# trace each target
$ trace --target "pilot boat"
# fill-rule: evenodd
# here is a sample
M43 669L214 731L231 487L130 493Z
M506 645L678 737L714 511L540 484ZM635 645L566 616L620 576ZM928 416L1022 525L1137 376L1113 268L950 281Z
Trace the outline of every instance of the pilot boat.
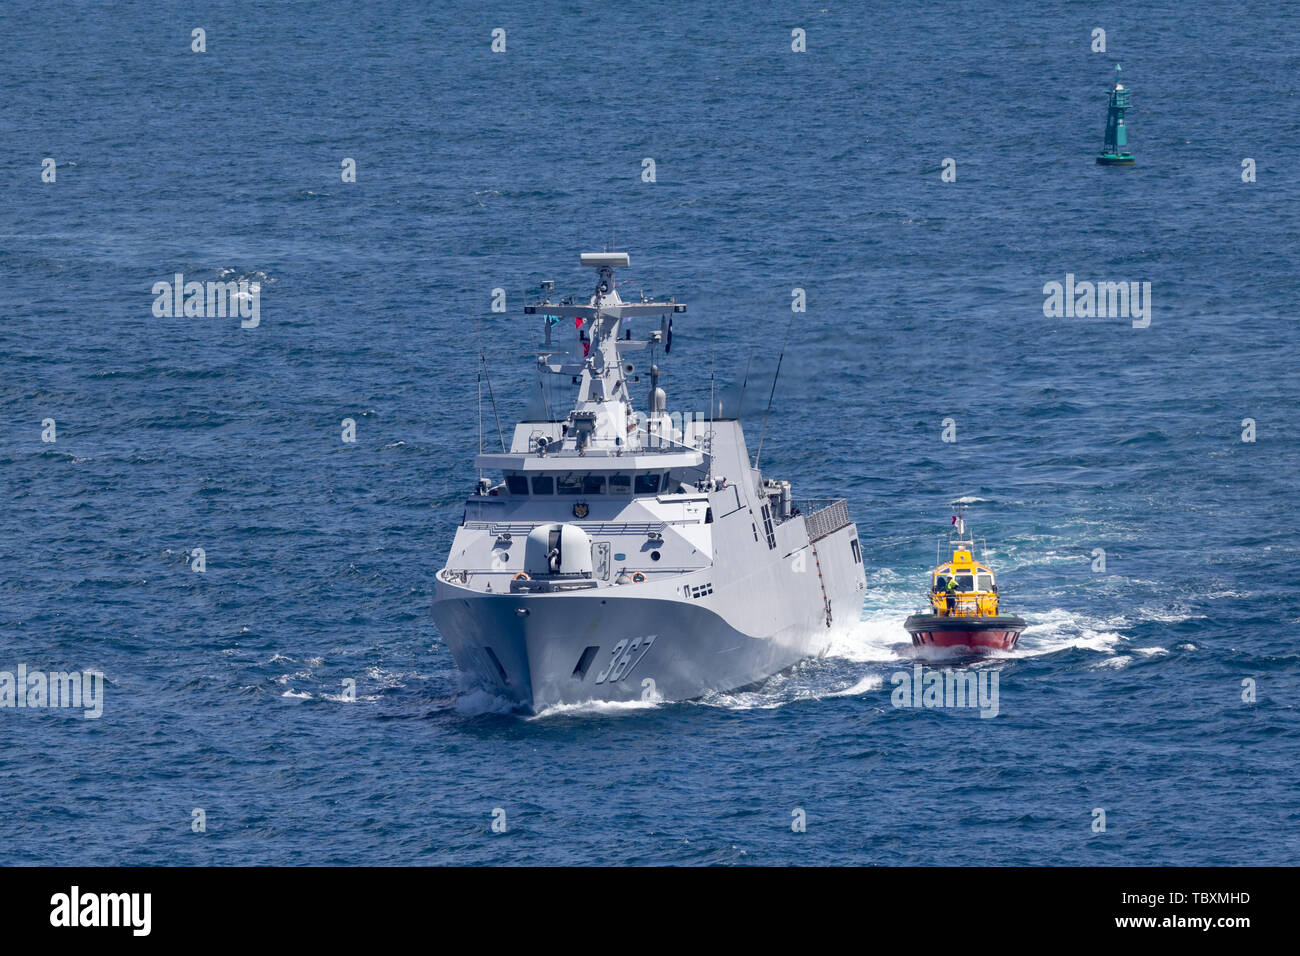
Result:
M598 273L593 293L553 300L553 281L522 309L542 325L545 346L537 355L538 389L534 408L515 428L508 448L475 457L482 478L470 497L435 585L434 620L466 683L534 714L555 705L603 701L677 701L751 685L825 650L834 629L856 623L866 582L857 530L844 499L796 501L789 482L767 477L750 456L739 420L710 401L710 413L669 414L659 361L672 347L672 322L688 309L675 299L623 301L615 284L615 270L630 265L627 252L581 253L580 262Z
M938 564L929 574L929 608L909 617L903 623L916 647L929 647L1009 650L1015 647L1027 622L1019 616L1000 614L998 589L993 571L985 562L973 559L974 543L967 530L964 502L956 502L949 543L951 559Z

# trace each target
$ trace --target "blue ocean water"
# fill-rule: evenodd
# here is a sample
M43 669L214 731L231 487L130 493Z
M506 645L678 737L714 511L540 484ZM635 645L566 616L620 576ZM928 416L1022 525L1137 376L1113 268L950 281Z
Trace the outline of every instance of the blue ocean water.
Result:
M526 5L66 3L0 7L0 310L0 670L96 668L108 676L101 719L61 710L0 709L0 863L21 864L821 864L1284 864L1297 862L1300 657L1294 543L1298 507L1296 191L1300 14L1284 5L992 3L814 6L541 2ZM690 303L666 367L672 408L706 408L711 369L727 385L785 354L762 462L803 496L847 496L861 533L869 583L858 627L828 655L748 690L689 703L511 717L467 699L430 615L434 581L476 473L476 314L503 419L514 421L533 381L519 290L552 278L566 292L589 285L576 254L614 244L632 256L627 278ZM892 707L892 675L913 665L903 629L957 494L981 498L970 515L1002 575L1004 600L1032 622L1017 652L979 666L1000 668L1000 715ZM262 321L154 317L152 285L174 275L260 281ZM1066 278L1152 283L1150 327L1119 318L1045 318L1043 285ZM1114 62L1133 93L1131 170L1095 167ZM794 286L809 300L785 339ZM508 290L509 315L488 313L496 287ZM1107 30L1107 53L1090 52L1093 28ZM190 549L205 549L206 573L190 571ZM358 442L340 441L342 419L357 421ZM754 445L763 403L745 409ZM792 29L806 30L807 53L791 52ZM357 182L341 182L342 159L356 159Z

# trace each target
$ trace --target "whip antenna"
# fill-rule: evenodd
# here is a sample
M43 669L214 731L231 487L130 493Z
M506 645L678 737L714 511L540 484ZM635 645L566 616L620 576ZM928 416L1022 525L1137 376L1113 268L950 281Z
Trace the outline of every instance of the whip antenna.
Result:
M762 449L766 427L772 404L773 399L783 360L785 350L788 343L789 333L793 323L793 312L788 323L772 385L760 433L760 440L753 467L757 471Z
M483 377L486 381L498 430L500 444L503 452L507 450L505 444L499 414L490 379L490 375L482 347L478 320L475 316L475 328L478 341L480 363ZM479 398L480 410L480 451L482 446L481 403L481 387Z

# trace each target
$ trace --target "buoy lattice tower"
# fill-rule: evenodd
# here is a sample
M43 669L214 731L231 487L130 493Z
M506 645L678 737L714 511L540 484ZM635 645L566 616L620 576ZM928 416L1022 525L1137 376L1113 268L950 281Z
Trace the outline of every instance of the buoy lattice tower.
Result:
M1120 65L1116 63L1114 84L1108 92L1108 111L1103 150L1096 160L1099 165L1134 165L1134 157L1127 147L1127 132L1125 122L1125 112L1131 108L1130 93L1120 82Z

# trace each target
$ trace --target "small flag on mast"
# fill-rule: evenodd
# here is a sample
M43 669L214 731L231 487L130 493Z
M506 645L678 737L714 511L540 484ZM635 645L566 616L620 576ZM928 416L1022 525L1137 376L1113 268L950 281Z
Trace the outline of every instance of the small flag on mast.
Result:
M965 529L964 524L964 519L959 516L954 515L952 518L952 525L956 527L959 535L964 533Z

